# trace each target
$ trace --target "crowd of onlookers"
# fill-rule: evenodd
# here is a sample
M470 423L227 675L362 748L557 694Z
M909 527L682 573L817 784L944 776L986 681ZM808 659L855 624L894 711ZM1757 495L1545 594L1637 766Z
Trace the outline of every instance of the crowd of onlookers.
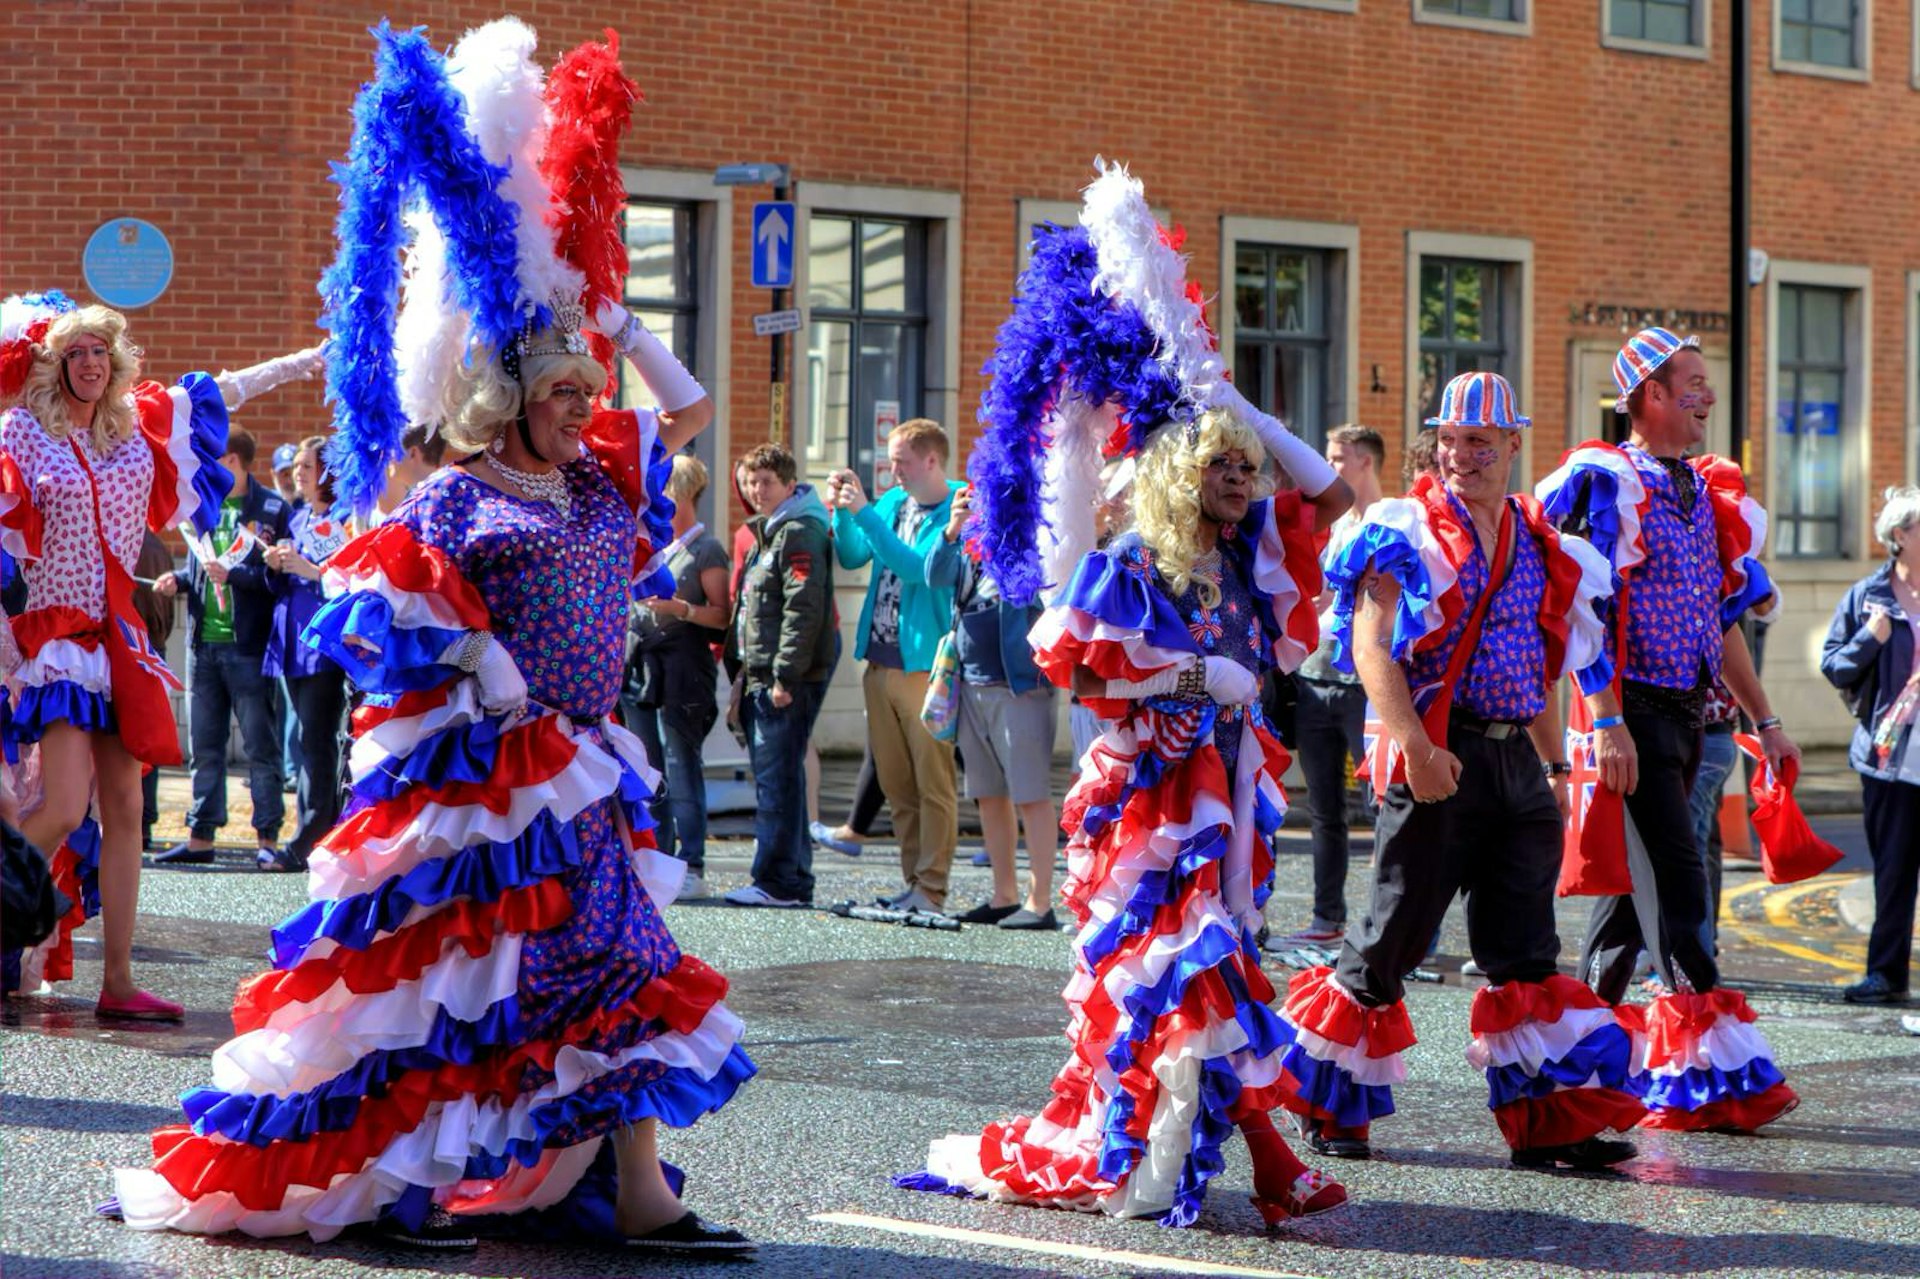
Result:
M763 444L742 457L731 476L740 516L729 546L696 519L711 477L693 455L676 456L667 490L675 504L672 541L661 553L675 593L632 604L622 715L665 778L654 810L660 847L687 862L686 898L703 898L708 813L703 745L722 715L748 749L756 793L751 883L723 894L731 906L795 908L813 903L815 846L857 856L885 807L899 853L901 889L880 904L1012 929L1055 929L1051 882L1058 841L1052 765L1057 691L1038 674L1026 638L1039 610L1003 602L968 542L969 495L942 427L918 418L892 431L877 496L849 469L807 484L788 449ZM225 824L229 732L239 723L260 866L297 871L340 811L347 685L340 670L297 639L321 601L323 564L361 525L336 512L319 436L274 450L267 482L255 478L255 438L236 426L223 462L236 478L215 532L176 570L164 545L150 535L138 565L139 604L157 650L168 641L177 596L187 601L186 685L192 790L187 839L156 857L163 864L212 861L215 832ZM1839 601L1821 667L1859 719L1849 759L1861 776L1879 909L1864 980L1846 993L1860 1003L1905 998L1920 854L1920 489L1888 489L1875 529L1889 559ZM1267 715L1300 761L1312 837L1312 914L1280 943L1335 947L1346 936L1349 827L1369 806L1360 777L1365 693L1324 642L1293 676L1271 676L1262 696ZM834 575L870 569L852 641L865 711L866 748L849 811L837 825L821 820L814 728L843 650ZM1718 903L1720 797L1736 761L1737 707L1716 689L1694 792L1695 827ZM1330 552L1356 533L1366 509L1384 495L1385 443L1375 431L1349 424L1329 433L1326 457L1357 497L1329 534ZM962 911L948 901L962 792L975 802L992 884L990 897ZM373 523L441 462L441 440L413 432ZM1407 449L1400 490L1435 468L1431 430ZM1075 755L1083 754L1099 725L1076 703L1071 719ZM1107 492L1102 529L1125 525L1127 493ZM1024 835L1030 875L1020 884L1015 853ZM150 773L145 808L149 839L157 815ZM297 795L287 840L284 789Z

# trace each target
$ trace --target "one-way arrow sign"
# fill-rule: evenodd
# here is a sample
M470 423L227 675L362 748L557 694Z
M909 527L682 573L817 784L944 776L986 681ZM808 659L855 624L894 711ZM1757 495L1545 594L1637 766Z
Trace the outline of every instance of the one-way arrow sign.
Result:
M793 287L793 261L792 242L794 223L794 205L788 201L756 202L753 212L753 233L752 284L755 288L783 289Z

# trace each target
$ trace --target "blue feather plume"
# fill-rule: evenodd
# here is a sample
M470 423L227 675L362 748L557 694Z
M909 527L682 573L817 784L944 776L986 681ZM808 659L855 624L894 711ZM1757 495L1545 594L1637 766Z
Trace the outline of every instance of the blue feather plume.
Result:
M1173 370L1158 359L1159 342L1138 308L1094 290L1099 263L1085 229L1044 224L1037 229L1031 258L1018 283L1013 311L999 329L978 417L984 429L967 468L974 492L973 531L978 538L984 567L1007 602L1025 606L1046 586L1037 542L1043 525L1045 421L1052 408L1068 390L1093 404L1119 403L1125 432L1122 454L1138 453L1153 425L1195 412Z

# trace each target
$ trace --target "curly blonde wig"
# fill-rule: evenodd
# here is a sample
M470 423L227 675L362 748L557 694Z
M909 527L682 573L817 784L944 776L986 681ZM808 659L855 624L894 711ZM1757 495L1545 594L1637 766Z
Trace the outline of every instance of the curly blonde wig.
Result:
M94 412L90 430L92 450L102 456L134 434L136 423L131 393L140 372L141 352L127 338L127 321L121 313L101 305L88 305L54 318L43 342L35 347L33 361L19 399L52 438L65 439L73 428L63 374L66 351L82 338L97 339L109 348L109 382Z
M1139 457L1133 491L1133 526L1152 555L1155 567L1177 597L1197 582L1202 604L1211 609L1220 604L1218 585L1203 577L1196 579L1192 568L1203 553L1200 538L1202 477L1211 459L1237 449L1257 466L1265 456L1255 432L1225 410L1211 410L1197 419L1198 432L1190 444L1186 427L1175 425L1162 430Z
M496 355L474 359L472 368L461 373L465 386L461 406L440 433L455 454L478 453L488 448L522 413L524 404L546 400L554 386L569 376L593 391L606 383L605 371L590 355L553 355L530 357L523 362L520 383L508 376Z

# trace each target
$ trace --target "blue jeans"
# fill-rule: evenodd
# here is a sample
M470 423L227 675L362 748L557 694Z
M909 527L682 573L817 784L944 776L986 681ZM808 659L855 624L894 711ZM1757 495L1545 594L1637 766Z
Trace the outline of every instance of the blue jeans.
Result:
M1296 717L1297 751L1306 783L1310 808L1314 880L1313 920L1339 926L1348 920L1344 890L1348 872L1350 845L1346 806L1346 774L1349 755L1357 768L1362 755L1366 694L1361 686L1299 678Z
M1732 722L1708 725L1704 733L1701 757L1690 799L1696 842L1706 867L1712 908L1706 924L1708 949L1713 949L1717 938L1717 922L1721 894L1722 862L1718 846L1711 838L1712 827L1717 817L1723 787L1736 761L1737 749L1732 737Z
M825 680L803 684L792 691L792 702L782 709L773 705L769 688L750 688L742 695L741 718L747 737L756 790L755 851L752 874L754 885L777 897L808 902L813 898L812 845L808 827L804 763L807 744L827 687Z
M192 838L210 841L227 820L226 771L231 719L237 716L248 761L249 788L253 803L253 826L262 844L277 843L284 816L283 778L280 726L274 717L268 679L261 673L262 654L241 652L232 643L192 644L188 650L187 670L193 799L187 819Z
M707 827L707 809L704 785L703 738L693 736L687 718L664 707L630 707L628 722L645 747L650 763L664 774L663 790L650 807L656 823L656 842L662 852L685 860L691 874L704 875L704 856Z

